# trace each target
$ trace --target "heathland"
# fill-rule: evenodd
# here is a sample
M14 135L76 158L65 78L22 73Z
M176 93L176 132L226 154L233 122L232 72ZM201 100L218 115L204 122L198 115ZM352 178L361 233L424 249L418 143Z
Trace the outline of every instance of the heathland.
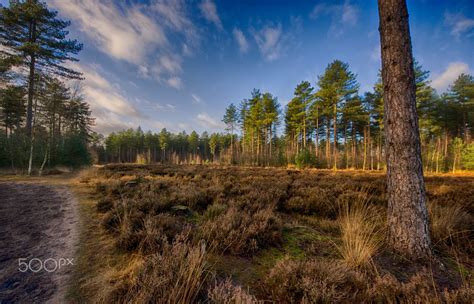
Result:
M473 302L474 238L474 175L434 175L426 177L427 196L434 255L430 262L411 261L391 250L386 241L386 188L384 174L358 171L333 172L328 170L296 170L276 168L254 168L213 166L125 165L109 165L81 175L80 182L89 193L88 222L81 233L90 240L83 242L72 297L82 300L94 298L102 302L136 302L147 303L157 301L180 303L200 302L223 303L253 303L263 301L280 303L361 302L436 302L469 303Z

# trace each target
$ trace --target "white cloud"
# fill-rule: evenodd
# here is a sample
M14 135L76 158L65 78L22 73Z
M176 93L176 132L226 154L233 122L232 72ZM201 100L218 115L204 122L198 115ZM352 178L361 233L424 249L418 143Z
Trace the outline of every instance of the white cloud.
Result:
M432 82L432 86L440 92L446 91L446 90L456 79L459 75L463 73L467 74L471 72L468 64L461 62L451 62L448 66L445 71L440 74L434 78Z
M172 111L174 111L176 107L175 106L170 104L166 104L166 107Z
M254 38L256 42L261 53L265 59L269 61L273 61L277 59L281 56L283 47L283 42L282 44L283 36L282 31L281 24L272 27L268 25L258 31L254 31Z
M183 71L181 57L193 54L191 48L196 46L199 41L198 31L189 17L188 9L184 0L155 0L148 4L131 3L127 5L109 0L50 0L51 5L73 21L74 26L90 38L100 51L114 59L126 61L136 66L138 74L143 77L156 79L160 83L166 84L175 87L181 87L177 80Z
M135 128L137 126L133 122L129 121L124 121L124 118L120 116L113 113L107 112L107 113L101 110L94 111L95 117L95 124L94 129L98 132L102 134L107 135L113 132L131 128Z
M210 117L209 114L205 113L201 113L196 116L196 121L203 127L207 130L222 130L224 127L223 123L214 119L215 118Z
M454 14L446 13L445 16L445 23L449 26L451 27L451 34L456 37L458 38L462 35L466 33L470 36L470 32L474 29L474 19L471 19L467 18L461 14Z
M204 0L200 3L199 7L205 19L214 24L218 29L222 30L223 28L222 23L219 16L217 12L217 9L215 3L211 0Z
M75 21L74 25L78 27L92 39L98 46L100 50L112 57L130 62L136 64L142 64L145 60L147 53L155 47L159 46L164 47L169 43L162 27L157 24L152 18L148 16L141 10L139 6L132 6L122 10L109 0L88 0L84 1L76 0L65 1L59 0L51 0L51 4L62 13Z
M155 0L151 5L151 10L157 13L161 16L160 21L164 22L170 28L185 35L191 43L195 43L198 38L197 30L188 15L186 4L183 0Z
M355 26L358 22L359 11L356 5L351 4L349 0L345 0L343 4L332 4L320 3L315 6L310 14L311 19L316 19L323 15L331 17L331 25L329 29L328 34L336 36L339 36L344 33L344 31L351 27Z
M353 26L357 24L358 17L358 13L356 8L355 6L350 4L349 1L345 1L342 8L342 18L341 20L343 24Z
M92 116L96 118L94 129L99 132L105 134L126 128L134 127L137 124L131 122L135 120L141 120L148 119L141 112L136 109L129 99L126 98L120 91L119 85L109 81L102 75L102 71L100 67L96 65L81 65L74 63L69 66L83 74L84 80L81 84L81 93L84 97L86 101L90 104L92 112Z
M174 88L179 89L183 86L181 78L176 76L174 77L168 78L166 81L168 85Z
M240 29L234 28L233 31L234 38L235 38L239 46L239 49L241 53L245 53L248 51L249 47L248 41L247 40L244 34Z
M83 85L83 92L87 101L91 106L92 109L102 109L116 114L137 117L144 117L130 102L127 98L120 94L116 84L112 84L101 75L100 74L100 68L94 65L84 66L77 64L72 64L74 69L81 72L84 78Z
M201 99L198 95L194 94L191 94L192 100L193 98L193 103L198 104L199 104L203 101Z

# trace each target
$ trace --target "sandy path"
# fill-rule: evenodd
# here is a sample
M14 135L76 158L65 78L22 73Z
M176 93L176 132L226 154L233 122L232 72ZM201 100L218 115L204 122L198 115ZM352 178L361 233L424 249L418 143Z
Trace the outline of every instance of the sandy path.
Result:
M73 259L77 235L76 230L78 219L77 202L68 190L66 186L35 183L7 182L0 182L0 304L9 303L63 303L69 275L72 271L73 266L69 265L58 267L60 259ZM26 269L25 265L19 266L20 261L31 262L31 267L35 272L30 269L25 272L20 271L19 267ZM46 262L41 270L38 258L42 263ZM64 263L69 263L65 260L60 261Z

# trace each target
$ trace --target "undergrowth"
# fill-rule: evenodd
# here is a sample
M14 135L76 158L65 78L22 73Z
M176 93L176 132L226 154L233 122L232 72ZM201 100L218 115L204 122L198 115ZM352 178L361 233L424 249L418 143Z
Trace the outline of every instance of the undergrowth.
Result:
M412 262L393 253L385 241L385 217L386 203L384 179L382 175L355 171L335 174L329 171L197 166L131 165L109 165L81 178L98 194L97 215L114 244L116 251L130 256L130 262L109 270L99 282L104 286L95 299L109 303L261 303L271 301L275 303L320 303L353 302L404 303L419 302L473 303L473 259L474 177L431 176L426 179L427 184L431 231L436 259L429 265Z

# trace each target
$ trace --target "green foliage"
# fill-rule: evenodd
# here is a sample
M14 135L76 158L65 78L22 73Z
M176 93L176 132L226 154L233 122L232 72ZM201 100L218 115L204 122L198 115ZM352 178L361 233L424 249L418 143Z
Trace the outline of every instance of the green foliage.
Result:
M86 165L90 165L92 161L89 153L86 139L82 136L73 134L72 136L66 137L63 144L61 153L62 157L62 162L63 164L74 168L78 168Z
M71 40L66 37L70 33L67 29L71 22L57 19L57 12L49 10L45 3L38 1L11 1L9 6L0 8L0 42L6 49L3 53L9 58L18 59L17 64L29 66L29 57L35 57L36 63L36 68L45 74L54 74L63 77L80 78L81 74L63 65L65 61L78 61L70 55L78 54L82 50L82 45L75 40Z
M474 143L472 143L468 145L463 149L462 156L462 163L464 168L468 170L474 170Z
M300 152L296 154L295 158L295 162L296 166L300 169L307 168L315 166L317 162L316 161L315 157L308 149L304 149L300 151Z

